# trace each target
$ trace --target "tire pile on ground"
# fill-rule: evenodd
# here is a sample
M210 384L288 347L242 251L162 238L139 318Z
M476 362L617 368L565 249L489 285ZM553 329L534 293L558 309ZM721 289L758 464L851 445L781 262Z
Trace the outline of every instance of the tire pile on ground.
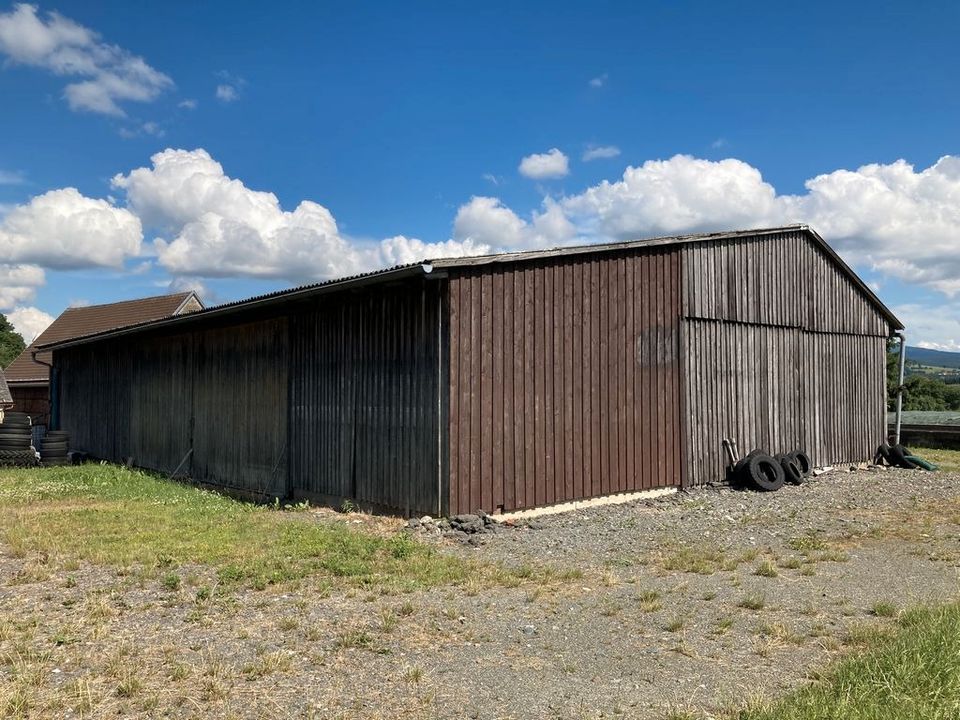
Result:
M30 418L25 413L11 412L6 412L0 427L0 466L9 467L20 467L36 465L37 461L36 454L31 445L32 435Z
M41 442L39 450L42 465L47 466L58 466L72 464L68 455L69 435L66 431L55 430L47 432Z
M915 455L907 448L901 444L890 445L883 442L878 448L874 458L874 464L879 465L885 464L892 467L897 467L905 469L914 469L921 468L925 470L935 470L936 466Z
M753 451L737 462L733 469L732 480L735 484L766 492L779 490L787 482L796 485L802 484L812 474L812 461L805 451L799 450L784 454L770 455L762 450L758 449Z

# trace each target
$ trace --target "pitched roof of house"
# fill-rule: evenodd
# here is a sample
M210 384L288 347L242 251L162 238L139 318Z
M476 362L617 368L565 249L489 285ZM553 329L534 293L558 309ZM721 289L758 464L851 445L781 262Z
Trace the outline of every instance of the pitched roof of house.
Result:
M843 260L815 230L804 224L793 224L780 227L656 237L619 242L562 247L553 249L499 253L487 255L430 259L261 295L247 299L210 307L186 317L169 317L62 341L37 342L38 346L50 349L79 345L111 337L124 336L171 325L177 326L200 321L204 318L224 316L344 289L426 275L443 270L504 263L532 261L546 258L607 253L630 249L707 242L720 242L737 239L757 239L790 231L800 231L813 241L895 329L903 329L904 325L851 268Z
M193 291L184 292L100 305L68 308L7 367L5 372L8 383L42 383L48 381L48 366L34 360L33 354L36 350L39 359L47 363L51 362L51 353L47 351L37 351L38 346L61 342L79 337L103 332L177 315L186 309L191 298L195 298L202 309L202 303Z
M0 407L12 404L12 398L7 384L5 379L4 372L0 369Z

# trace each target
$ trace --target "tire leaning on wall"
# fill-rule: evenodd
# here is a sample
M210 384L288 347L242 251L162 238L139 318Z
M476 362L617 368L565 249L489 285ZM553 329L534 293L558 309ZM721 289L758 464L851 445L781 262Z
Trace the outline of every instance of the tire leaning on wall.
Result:
M748 456L742 469L743 477L759 490L767 492L779 490L783 486L785 479L784 471L779 461L768 455L761 453Z
M780 464L784 474L785 481L795 485L799 485L803 483L804 479L804 475L799 464L796 459L792 454L782 454L774 457Z

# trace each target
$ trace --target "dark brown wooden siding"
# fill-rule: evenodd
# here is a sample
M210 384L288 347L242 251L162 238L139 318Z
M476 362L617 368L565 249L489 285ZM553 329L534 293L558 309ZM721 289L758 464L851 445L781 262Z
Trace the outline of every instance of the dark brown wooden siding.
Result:
M681 476L679 333L680 287L679 251L670 248L495 266L452 274L449 282L450 388L449 424L450 512L513 510L602 495L677 485Z
M291 416L291 485L296 495L344 498L403 511L436 514L443 509L439 460L439 373L441 280L375 288L356 293L323 297L292 315Z
M181 472L196 480L262 495L284 495L286 473L287 361L287 321L283 318L159 337L138 338L136 342L118 339L55 352L59 389L60 427L71 432L71 446L115 462L131 456L139 467L172 472L192 447L193 452Z
M889 324L875 304L859 289L832 259L802 229L754 238L687 244L683 250L684 276L684 313L686 317L732 321L787 327L799 327L809 330L886 337L890 332Z

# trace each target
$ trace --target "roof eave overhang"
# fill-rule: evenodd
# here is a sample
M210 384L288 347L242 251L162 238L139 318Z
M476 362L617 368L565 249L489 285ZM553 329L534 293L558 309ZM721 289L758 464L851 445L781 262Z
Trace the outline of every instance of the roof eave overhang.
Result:
M49 344L37 346L38 350L49 351L60 350L97 341L133 334L148 330L162 329L213 318L225 317L258 309L263 309L289 302L318 296L332 292L388 282L413 276L429 276L433 271L433 266L429 263L404 266L381 272L314 285L227 305L217 306L192 313L162 319Z
M811 227L804 225L802 228L828 255L854 283L875 306L890 324L892 332L903 331L906 327L899 319L879 298L876 294L824 239Z

